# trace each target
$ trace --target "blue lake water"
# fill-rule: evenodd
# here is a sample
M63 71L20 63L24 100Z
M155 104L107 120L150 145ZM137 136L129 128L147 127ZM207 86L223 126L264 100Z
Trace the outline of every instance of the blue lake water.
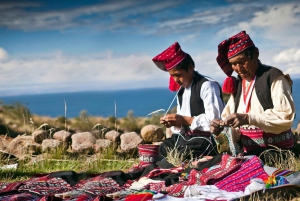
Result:
M116 115L118 119L126 116L129 110L133 111L135 117L143 117L152 112L161 109L167 110L176 94L175 93L163 88L156 88L154 89L140 89L132 90L110 91L84 92L61 93L49 94L27 95L0 97L0 100L7 104L19 102L27 106L31 113L39 115L52 117L65 116L65 102L66 104L66 110L68 118L78 117L82 110L86 110L87 114L93 116L100 116L104 117L115 116L115 103L116 105ZM295 102L297 114L293 124L294 129L300 121L300 95L299 91L300 83L300 79L294 79L293 90L293 97ZM177 105L175 100L171 107Z

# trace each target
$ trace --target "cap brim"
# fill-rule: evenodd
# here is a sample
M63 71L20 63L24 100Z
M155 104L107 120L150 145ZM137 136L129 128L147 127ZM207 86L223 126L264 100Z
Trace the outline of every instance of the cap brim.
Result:
M153 61L155 65L159 68L164 71L168 71L167 70L165 66L164 62L159 62Z

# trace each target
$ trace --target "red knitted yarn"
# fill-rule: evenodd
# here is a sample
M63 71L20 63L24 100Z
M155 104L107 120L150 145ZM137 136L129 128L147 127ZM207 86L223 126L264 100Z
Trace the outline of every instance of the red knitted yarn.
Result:
M175 81L173 77L171 76L170 75L169 86L169 90L173 92L178 91L180 89L180 85L176 82Z
M232 76L228 76L224 81L224 82L222 86L222 91L225 93L229 94L233 94L236 90L237 86L236 88L236 78Z

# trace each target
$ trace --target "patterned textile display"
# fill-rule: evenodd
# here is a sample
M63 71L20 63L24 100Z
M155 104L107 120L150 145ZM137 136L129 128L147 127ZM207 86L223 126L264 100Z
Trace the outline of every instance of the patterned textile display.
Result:
M291 175L297 172L295 171L288 170L282 169L276 169L278 170L274 171L272 175L277 176L282 176L286 177Z
M185 191L188 186L197 184L200 185L207 185L208 183L209 182L214 183L215 180L221 179L241 166L243 159L241 158L233 157L225 153L222 157L221 165L217 168L211 170L204 173L195 169L191 170L189 175L188 176L188 180L163 188L164 187L160 184L162 188L160 189L163 191L167 191L169 196L170 195L176 197L183 197ZM157 187L158 184L152 184L152 186Z
M111 178L106 178L100 175L99 175L83 181L81 181L75 185L75 189L94 195L98 195L105 194L113 193L119 191L124 190L124 187L121 187L116 181Z
M35 179L25 182L25 184L19 187L18 191L26 191L31 192L42 195L53 194L55 194L70 191L73 189L67 182L60 178L50 178L50 179L46 176Z
M9 183L7 182L0 183L0 193L11 191L16 190L18 190L19 187L25 183L23 182L20 181L20 182Z
M258 157L254 156L250 158L234 157L224 153L221 157L221 161L206 170L186 169L182 166L168 169L159 169L154 166L154 170L150 171L143 177L139 177L134 179L121 171L111 171L98 174L91 174L71 185L70 184L71 179L64 177L71 171L36 175L27 181L10 183L0 183L1 190L0 195L0 201L25 201L29 200L36 201L57 201L61 200L72 201L84 201L139 200L151 200L152 196L158 201L160 196L153 196L158 194L163 195L162 199L175 200L179 199L186 200L185 195L200 197L206 196L192 193L198 191L205 191L210 199L216 198L217 194L224 196L243 196L239 192L243 193L245 189L255 190L249 188L249 184L255 180L260 180L262 185L267 184L271 184L264 189L267 191L284 186L291 186L289 182L295 180L299 180L299 172L279 169L269 176L263 169L263 165ZM140 190L130 189L130 186L144 178L148 181ZM172 185L166 182L169 176L176 176L177 180ZM208 188L209 185L215 185L213 190L215 197L209 193L213 189ZM294 185L293 189L300 189L300 185ZM185 178L178 181L178 176ZM298 190L293 194L300 193ZM166 178L162 175L166 173ZM191 187L195 187L193 192ZM78 175L74 171L74 175ZM295 177L287 179L292 176Z
M14 194L12 195L0 196L0 201L39 201L41 199L40 196L31 194L29 193L23 192L25 193Z
M139 145L138 146L138 152L139 156L140 164L142 167L145 167L151 164L155 164L157 161L159 149L159 145L145 144L141 144Z
M146 175L145 176L145 177L150 178L156 177L161 174L168 173L176 174L181 172L185 169L181 166L179 167L178 167L167 169L158 169L158 168L153 170Z
M230 192L244 191L247 185L249 185L252 178L258 178L264 180L268 178L269 176L264 170L260 160L257 156L253 156L252 158L247 160L241 164L241 167L237 170L228 175L221 180L213 184L216 186L220 189Z

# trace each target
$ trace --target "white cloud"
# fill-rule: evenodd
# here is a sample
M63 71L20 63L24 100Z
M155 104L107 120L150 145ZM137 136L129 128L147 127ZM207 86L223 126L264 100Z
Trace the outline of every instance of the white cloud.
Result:
M299 62L300 64L300 48L289 48L291 49L287 49L282 51L278 54L274 56L274 61L278 63L296 62Z
M270 5L265 5L266 9L263 11L254 12L253 18L249 18L227 27L218 32L219 37L223 36L223 39L227 38L245 29L256 45L260 50L260 58L263 63L280 68L280 69L294 77L299 77L300 73L300 48L299 50L300 42L299 34L300 32L300 6L298 2L293 2L289 3L281 3Z
M61 51L57 51L47 54L38 54L26 56L10 57L4 61L0 61L0 72L2 76L0 83L0 91L2 95L46 93L55 92L89 91L98 90L106 90L127 89L157 87L168 87L169 74L162 71L156 67L152 61L150 56L145 54L117 55L110 51L92 54L78 55L72 55L66 54ZM299 49L295 50L294 49L277 53L277 57L272 58L276 51L265 52L262 56L264 58L263 63L273 65L288 73L300 75L299 60ZM191 53L196 65L196 70L200 73L210 77L221 83L224 81L225 75L218 65L215 59L217 54L213 51L199 51ZM285 60L277 59L282 57L289 58Z
M299 77L300 73L300 48L292 48L281 51L273 56L273 63L285 72L290 74L293 77Z
M0 47L0 61L6 60L8 58L8 54L4 49Z
M0 91L5 91L10 90L10 94L23 92L28 93L42 93L62 91L102 90L117 89L139 88L148 87L159 87L164 86L164 82L167 81L167 74L158 69L153 63L149 56L139 54L119 56L114 55L111 51L100 53L85 55L68 55L58 51L53 53L45 55L32 55L25 57L10 57L7 61L0 63L0 72L2 76L0 83Z
M60 31L84 28L91 28L97 30L110 30L140 26L145 16L152 16L156 13L158 13L162 10L169 8L182 3L181 1L175 1L177 2L169 1L163 2L159 1L148 3L144 1L124 0L126 1L113 1L75 8L69 9L38 11L35 9L28 11L33 7L43 7L42 4L23 3L19 4L13 2L11 3L0 4L0 27L6 27L10 29L24 30L28 31L37 30L62 30Z
M295 3L285 3L273 5L265 5L267 9L263 11L258 11L254 13L254 17L249 19L243 20L238 23L228 26L220 31L217 35L229 37L243 30L246 30L254 41L264 40L269 42L269 45L265 46L271 46L270 43L274 46L288 47L300 45L300 39L298 35L300 32L300 7L299 3L293 2ZM262 47L259 43L257 46Z

